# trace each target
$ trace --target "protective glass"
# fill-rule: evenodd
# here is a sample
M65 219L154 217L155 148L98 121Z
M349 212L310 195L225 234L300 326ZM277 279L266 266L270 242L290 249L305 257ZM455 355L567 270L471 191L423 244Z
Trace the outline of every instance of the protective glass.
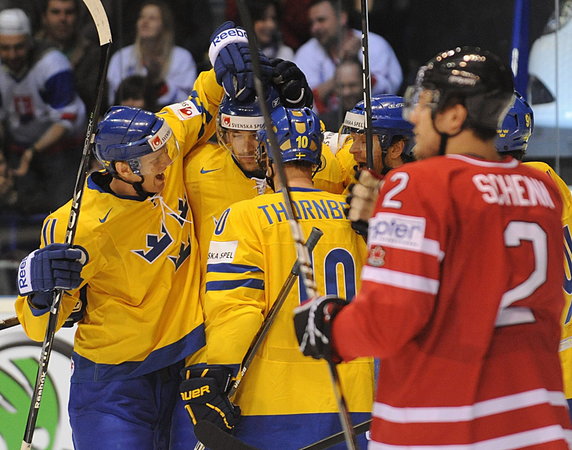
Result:
M140 175L155 175L163 172L180 156L180 149L177 141L169 126L165 122L159 131L147 139L149 145L153 151L132 161L131 167L135 173L139 172Z
M414 85L407 88L404 95L404 104L402 112L402 117L411 123L411 116L417 105L424 107L430 107L432 111L436 112L440 97L439 91L427 89L419 85Z
M354 113L350 111L347 111L344 120L338 131L338 144L337 148L341 149L345 146L351 146L356 136L364 133L365 125L365 116L361 114Z
M246 170L258 170L258 165L256 162L256 150L258 143L256 136L257 131L264 127L264 118L261 116L237 116L221 113L217 118L217 127L216 132L219 145L231 152L240 164Z

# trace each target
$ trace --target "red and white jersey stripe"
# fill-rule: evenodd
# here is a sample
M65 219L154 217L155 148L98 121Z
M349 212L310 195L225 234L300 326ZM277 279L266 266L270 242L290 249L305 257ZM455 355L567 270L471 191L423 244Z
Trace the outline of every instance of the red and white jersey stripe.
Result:
M559 319L563 305L562 288L562 264L561 199L554 184L545 174L526 167L511 158L498 162L485 161L468 156L448 155L410 164L390 173L381 191L369 228L369 258L362 272L362 288L352 303L340 312L334 322L333 337L336 350L345 361L361 356L374 356L382 359L373 417L371 448L471 449L539 447L544 448L568 448L572 435L562 383L558 354L560 332Z

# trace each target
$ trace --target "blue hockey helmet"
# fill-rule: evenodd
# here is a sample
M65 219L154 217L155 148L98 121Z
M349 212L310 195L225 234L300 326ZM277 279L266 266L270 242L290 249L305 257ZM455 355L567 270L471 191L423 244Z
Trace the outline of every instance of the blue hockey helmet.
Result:
M315 112L311 109L307 107L296 109L290 109L280 106L272 110L271 117L274 131L279 146L279 150L282 158L282 162L286 163L300 161L304 161L317 166L321 166L322 135L320 121ZM267 131L263 129L258 132L258 157L260 162L264 159L264 155L268 154L268 159L272 161L272 152L267 150L271 145L269 140Z
M525 154L530 137L533 131L534 125L533 111L529 104L519 93L515 91L515 100L513 105L506 115L501 126L497 131L496 149L499 153L503 153L515 151L519 151Z
M167 160L167 167L178 156L179 152L178 144L169 125L161 118L150 112L137 108L122 106L112 106L98 125L95 137L95 154L96 158L108 172L115 176L117 173L114 162L119 161L126 161L133 172L138 175L144 175L153 171L160 159L164 168Z
M219 145L232 153L234 159L244 171L253 173L260 170L256 157L256 151L257 145L256 132L264 128L264 118L257 98L250 102L239 102L225 94L220 104L216 122L217 138ZM270 111L279 104L278 92L271 87L267 93L266 103Z
M264 118L257 98L250 102L240 102L225 94L219 106L217 118L217 134L221 137L224 130L245 131L252 131L256 132L264 127ZM278 92L274 88L270 88L267 93L266 103L270 111L280 104Z
M371 97L372 123L373 134L378 135L382 150L387 150L392 143L395 136L399 136L410 139L413 135L413 125L402 117L402 111L404 104L404 98L399 96L388 94L384 94ZM364 102L360 100L355 107L346 113L339 135L345 137L354 133L364 133L365 127L365 109Z

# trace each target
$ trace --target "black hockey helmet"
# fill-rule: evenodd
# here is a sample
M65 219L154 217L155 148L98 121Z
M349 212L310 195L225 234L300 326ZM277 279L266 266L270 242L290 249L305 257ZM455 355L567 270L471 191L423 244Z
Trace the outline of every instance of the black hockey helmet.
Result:
M470 128L477 127L494 130L498 128L508 110L512 104L514 90L512 73L509 67L495 55L478 47L465 46L442 52L437 55L419 69L415 84L406 89L405 100L404 117L407 118L417 103L421 91L431 91L432 95L431 105L434 114L440 111L446 106L461 103L466 107L468 114L465 126Z

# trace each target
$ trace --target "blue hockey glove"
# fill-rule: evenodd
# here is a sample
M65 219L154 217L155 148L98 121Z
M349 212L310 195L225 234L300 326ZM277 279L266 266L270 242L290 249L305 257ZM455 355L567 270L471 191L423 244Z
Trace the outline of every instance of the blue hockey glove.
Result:
M51 244L41 249L35 250L22 260L19 267L17 284L19 295L24 296L33 296L32 303L39 308L50 307L52 297L51 293L55 288L67 290L78 288L82 281L80 274L83 266L89 260L86 250L78 246L73 247L68 244Z
M272 81L280 93L280 97L283 107L292 108L313 107L313 93L307 82L305 75L294 62L275 58L270 61L273 67Z
M215 71L217 80L223 87L226 93L235 100L243 102L254 100L256 94L255 89L251 56L246 31L235 26L234 22L228 21L217 28L212 35L209 51L209 58ZM273 69L267 57L259 51L262 81L271 79Z
M186 367L183 371L184 380L180 385L180 396L186 404L185 407L194 425L203 420L209 421L225 431L230 432L240 420L240 408L230 402L226 394L230 386L232 378L232 373L230 369L224 366L216 365L197 365Z
M349 302L333 295L327 295L314 298L302 304L294 310L294 324L297 339L300 345L300 349L304 355L312 357L316 359L325 359L337 363L342 360L336 355L332 347L331 332L332 321L337 314Z

